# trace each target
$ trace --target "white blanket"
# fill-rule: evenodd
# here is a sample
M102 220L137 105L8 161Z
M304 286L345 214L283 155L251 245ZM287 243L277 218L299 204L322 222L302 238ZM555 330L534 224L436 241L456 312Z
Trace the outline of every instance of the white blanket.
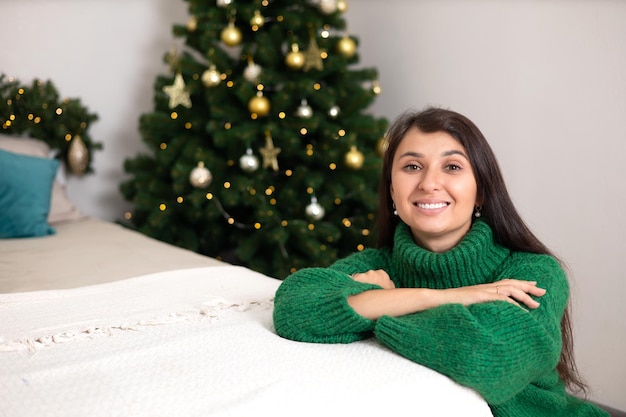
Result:
M68 290L32 292L0 295L0 416L118 416L175 417L270 416L379 416L492 416L489 407L478 394L429 369L404 359L372 340L344 345L331 345L300 343L283 339L276 335L272 325L272 300L279 281L237 266L217 266L158 273L110 283Z

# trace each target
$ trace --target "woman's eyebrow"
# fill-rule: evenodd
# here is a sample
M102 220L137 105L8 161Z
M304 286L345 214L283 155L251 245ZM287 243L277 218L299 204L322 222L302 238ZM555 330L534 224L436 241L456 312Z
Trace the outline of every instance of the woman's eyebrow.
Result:
M459 150L450 150L442 153L441 156L444 156L459 155L465 158L465 159L469 159L465 153ZM408 157L423 158L424 154L417 152L411 151L407 151L399 156L399 158Z

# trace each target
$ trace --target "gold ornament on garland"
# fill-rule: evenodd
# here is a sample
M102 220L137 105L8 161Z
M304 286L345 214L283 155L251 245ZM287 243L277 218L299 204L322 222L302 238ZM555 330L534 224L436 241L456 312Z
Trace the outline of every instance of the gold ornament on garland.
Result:
M190 17L186 25L186 27L189 32L193 32L196 31L197 27L197 20L195 16L191 16L193 17Z
M337 51L347 58L350 58L354 56L356 52L356 44L353 39L346 35L337 43Z
M337 9L342 13L343 13L347 12L348 8L347 0L338 0L337 3Z
M192 186L199 188L205 188L209 186L212 180L212 175L210 171L206 168L204 162L200 161L195 168L192 169L189 176L189 180Z
M263 157L263 168L271 167L274 171L278 171L279 167L277 157L281 150L281 149L274 146L272 138L269 131L266 131L266 145L259 150Z
M169 96L169 104L170 110L180 105L190 109L192 105L189 93L186 88L184 80L180 72L176 74L174 82L172 85L163 87L163 91Z
M253 31L256 31L265 24L265 19L261 14L259 10L255 10L253 17L250 20L250 24Z
M220 84L221 80L221 74L216 69L215 65L211 65L208 69L204 71L201 77L202 82L204 86L209 87L214 87Z
M372 92L376 95L378 95L382 93L382 89L380 85L378 80L374 80L372 83Z
M226 28L222 30L220 38L221 38L222 42L228 46L236 46L240 44L242 40L242 33L240 29L235 26L234 21L231 20Z
M362 167L364 160L364 155L355 147L357 146L352 146L349 152L346 153L345 158L345 162L348 167L355 170L359 169Z
M251 114L256 116L263 117L267 115L270 111L271 107L270 102L266 97L264 97L261 91L258 91L256 95L250 100L248 104L248 108Z
M288 67L295 70L300 69L305 65L306 60L305 56L299 49L298 45L295 43L291 45L291 51L287 54L285 62Z
M83 175L86 171L89 160L88 150L85 144L80 135L75 135L72 139L68 150L67 161L70 168L73 173L77 175Z

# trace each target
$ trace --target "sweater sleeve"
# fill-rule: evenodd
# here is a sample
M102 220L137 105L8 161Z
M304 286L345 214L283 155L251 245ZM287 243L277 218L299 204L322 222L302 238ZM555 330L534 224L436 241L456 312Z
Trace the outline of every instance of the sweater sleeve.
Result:
M371 337L375 322L358 315L347 302L348 297L367 290L381 288L376 285L361 283L351 279L350 274L375 269L384 269L386 263L384 255L380 251L372 249L358 253L339 261L327 268L307 268L299 270L286 278L279 287L275 295L273 319L277 334L285 338L305 342L328 343L349 343Z
M546 255L526 254L514 254L499 279L512 278L537 281L538 286L547 289L546 294L537 300L541 303L539 308L527 311L508 302L500 301L475 304L466 307L460 304L447 304L425 311L396 318L386 316L380 319L375 328L376 337L384 344L397 353L448 376L459 383L477 390L489 403L494 405L507 401L532 382L549 372L553 372L560 358L561 346L560 322L567 303L568 285L564 271L555 259Z

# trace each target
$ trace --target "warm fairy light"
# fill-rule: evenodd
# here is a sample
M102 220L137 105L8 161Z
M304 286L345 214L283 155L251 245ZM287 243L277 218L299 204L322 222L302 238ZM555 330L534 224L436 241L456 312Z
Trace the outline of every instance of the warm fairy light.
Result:
M302 135L306 135L308 132L308 130L304 127L300 129L300 134Z
M325 39L330 37L330 32L328 30L324 29L321 33L321 37Z
M163 144L162 142L159 146L161 150L165 150L167 148L167 144L163 142Z
M55 112L57 115L61 115L63 112L64 111L60 108L57 108Z
M230 80L226 83L227 87L232 88L234 86L234 82L231 80Z
M263 0L261 4L263 5L261 6L267 7L269 3L269 1L267 0Z
M306 227L309 228L307 229L311 231L315 229L315 225L314 224L310 224Z
M163 203L159 205L159 210L161 211L165 211L167 209L167 205Z
M229 122L226 122L224 125L224 129L226 130L230 130L232 126L233 125Z
M346 131L344 129L340 129L338 132L338 134L341 138L342 137L346 135Z
M65 140L69 142L70 140L71 142L72 136L72 135L68 133L67 133L64 138Z
M315 89L313 90L319 91L321 88L321 84L319 83L315 83L313 87Z
M16 120L14 119L16 118L14 114L11 114L9 117L10 120L12 121Z
M279 111L278 117L281 119L285 119L286 117L286 113L282 111L280 113Z
M232 160L228 160L227 162L227 166L234 166L235 162L235 161L231 159Z
M373 213L369 213L367 217L368 217L368 220L374 220L375 218L375 214Z
M323 59L327 59L328 57L328 53L326 51L322 51L320 54L321 58Z
M275 205L277 204L277 200L275 198L271 198L269 202L271 205Z
M363 229L361 233L362 233L363 236L369 236L370 232L369 229Z
M205 196L205 198L208 200L212 200L213 198L213 194L209 192L209 194L208 192Z
M306 189L307 194L311 195L314 192L312 187L307 187L307 191Z
M186 130L187 129L188 130L192 128L192 123L190 122L186 122L184 126Z
M183 203L184 199L182 196L178 196L177 198L177 202L180 204L181 203Z
M343 201L339 198L335 198L334 203L336 205L340 205L342 202Z
M230 217L229 217L227 221L230 225L234 224L235 222L234 218Z
M335 170L337 167L338 166L334 163L330 163L329 165L329 169L331 170Z
M263 91L264 87L264 85L260 83L256 85L256 87L258 91Z
M268 188L265 190L265 194L268 196L272 195L273 191L271 188Z
M41 119L38 115L36 118L35 116L34 123L37 124L41 122Z
M251 119L255 120L259 117L258 116L256 113L251 113Z
M289 225L287 224L289 224L287 220L282 220L281 222L281 226L285 227Z
M357 244L357 251L363 251L365 248L363 244L359 244L358 246Z
M18 94L20 95L24 94L24 90L23 88L19 88L18 90Z
M288 168L285 172L285 176L289 177L293 175L293 171L289 169Z
M83 129L86 129L87 125L86 122L81 122L80 126L82 130Z
M345 228L346 227L350 227L351 225L351 221L349 219L345 218L342 221L342 222Z
M227 181L228 182L224 182L223 186L225 189L229 189L231 187L231 183Z
M281 15L280 15L276 17L276 19L278 22L282 22L284 19L285 18Z
M251 187L250 189L249 187L249 194L253 196L256 195L257 192L256 189Z
M258 223L258 222L254 224L254 228L257 230L259 230L261 227L261 223Z
M124 213L124 217L127 221L128 220L132 219L132 213L127 211L127 212Z
M326 251L327 250L327 246L323 244L322 245L321 243L320 248L322 251Z
M47 103L43 103L42 106L43 109L47 109L48 108L48 104Z
M171 118L171 119L175 120L179 117L178 116L177 112L172 112L170 116Z
M312 150L314 149L307 149L306 153L308 157L309 156L313 156L314 151Z
M32 113L30 115L29 113L27 117L28 119L29 120L33 120L34 116Z

